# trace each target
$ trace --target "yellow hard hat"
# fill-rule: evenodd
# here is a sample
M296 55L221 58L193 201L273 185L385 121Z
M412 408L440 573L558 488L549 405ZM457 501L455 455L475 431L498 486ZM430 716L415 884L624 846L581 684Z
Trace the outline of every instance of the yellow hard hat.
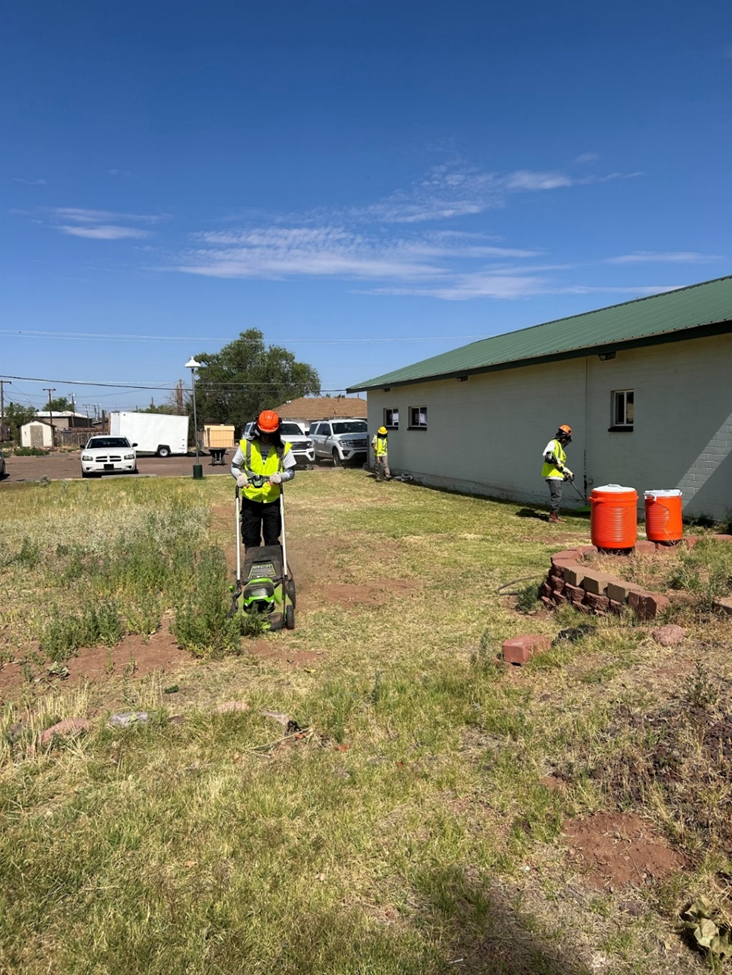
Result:
M387 435L387 430L384 426L380 426L378 430L378 434L381 435Z

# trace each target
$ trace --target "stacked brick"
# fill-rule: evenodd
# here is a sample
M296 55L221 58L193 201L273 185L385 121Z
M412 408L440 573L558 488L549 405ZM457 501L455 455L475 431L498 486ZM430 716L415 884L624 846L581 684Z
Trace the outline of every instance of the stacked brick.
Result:
M581 612L592 614L620 613L627 607L641 620L655 619L671 604L666 596L646 590L633 583L629 583L583 564L583 557L598 551L593 545L558 552L551 557L551 569L539 592L542 603L550 609L569 603ZM646 541L638 541L634 552L667 552L671 550L667 545ZM699 539L692 537L681 542L689 547L693 546ZM718 535L714 537L732 542L732 535Z

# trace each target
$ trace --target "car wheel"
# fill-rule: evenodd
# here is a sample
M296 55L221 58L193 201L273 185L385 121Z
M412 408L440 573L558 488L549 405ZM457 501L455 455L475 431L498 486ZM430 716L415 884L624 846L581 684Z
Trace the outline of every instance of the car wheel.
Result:
M339 454L337 449L334 449L332 454L334 467L343 467L343 462Z
M158 446L157 455L162 458L167 458L171 452L170 448L166 445Z

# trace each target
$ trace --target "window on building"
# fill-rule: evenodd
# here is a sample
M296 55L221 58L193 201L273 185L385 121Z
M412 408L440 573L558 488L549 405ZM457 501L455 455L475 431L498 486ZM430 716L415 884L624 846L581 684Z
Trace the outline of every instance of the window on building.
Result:
M398 429L399 425L399 409L389 409L385 408L383 412L383 425L388 429Z
M613 392L612 396L613 400L612 407L613 411L611 429L619 429L632 430L634 423L634 390L619 390Z
M409 407L409 429L427 429L427 409L425 405L420 407Z

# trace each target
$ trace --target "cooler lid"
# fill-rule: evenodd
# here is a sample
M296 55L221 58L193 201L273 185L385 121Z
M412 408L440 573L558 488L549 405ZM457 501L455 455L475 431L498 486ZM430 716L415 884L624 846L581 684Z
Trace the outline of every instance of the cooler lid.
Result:
M593 489L592 493L596 492L615 493L626 493L635 492L635 488L622 486L617 484L607 484Z
M682 491L678 489L662 489L658 490L650 490L644 492L644 498L653 497L677 497L682 495Z

